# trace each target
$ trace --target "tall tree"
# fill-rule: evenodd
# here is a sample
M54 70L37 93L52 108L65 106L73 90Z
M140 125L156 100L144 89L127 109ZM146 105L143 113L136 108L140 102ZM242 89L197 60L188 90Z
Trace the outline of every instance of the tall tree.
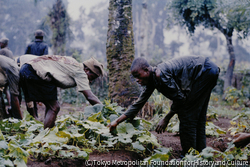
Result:
M107 61L106 58L106 43L108 26L108 10L106 6L108 1L104 1L90 8L89 13L87 13L85 9L81 8L79 16L79 19L75 20L73 23L74 30L75 36L75 41L76 41L72 47L81 49L81 54L85 56L82 57L84 60L94 55L94 57L98 59L100 61L106 66ZM84 33L84 29L86 29L91 30L87 33Z
M109 21L108 26L107 39L106 50L109 74L109 96L113 102L116 102L122 106L126 107L126 106L130 105L134 98L138 97L138 91L137 86L135 82L131 81L130 72L130 67L132 62L134 58L134 48L133 33L132 10L132 0L109 0Z
M167 55L166 51L167 49L165 44L164 43L164 35L163 33L167 23L166 18L167 11L165 10L164 10L167 3L167 0L154 0L156 1L148 0L134 0L133 3L133 10L134 24L135 46L135 51L136 57L143 56L145 56L146 59L150 60L151 65L155 65L161 62L166 59Z
M71 33L69 26L70 26L69 21L70 23L70 18L64 5L62 1L63 0L56 0L56 1L51 10L49 11L48 16L46 21L47 21L53 33L52 38L51 40L53 53L59 55L65 55L65 51L66 41L67 37L69 37Z
M237 31L239 36L244 38L247 36L250 26L250 12L249 8L250 6L250 2L246 0L198 0L200 1L194 0L172 0L168 6L170 10L173 10L174 15L181 25L185 25L190 33L194 33L196 26L200 25L204 25L204 27L209 28L216 28L224 35L226 39L229 56L229 63L227 68L226 75L224 81L224 91L227 87L232 85L232 80L235 63L235 56L234 49L232 41L233 33L235 31Z

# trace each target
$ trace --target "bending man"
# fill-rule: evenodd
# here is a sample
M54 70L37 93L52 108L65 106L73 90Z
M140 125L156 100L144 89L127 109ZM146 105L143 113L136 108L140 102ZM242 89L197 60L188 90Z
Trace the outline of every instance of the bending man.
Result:
M92 92L90 88L89 83L101 75L103 75L103 65L96 60L97 59L92 58L82 63L78 63L74 58L66 56L50 55L44 55L36 58L28 62L21 67L20 72L20 78L21 86L24 92L26 102L29 109L30 114L36 117L34 110L32 101L41 102L46 106L44 125L44 128L52 128L55 123L56 117L60 109L59 104L57 100L57 87L64 88L68 88L77 86L78 91L81 92L92 105L97 104L101 104L101 102Z
M19 72L18 67L14 60L8 57L1 55L0 56L0 87L4 87L8 85L9 86L10 96L11 109L8 110L10 115L11 116L18 119L22 119L22 114L20 110L19 99L18 100L19 92ZM6 112L4 108L4 117L8 117L7 113Z
M129 118L134 118L149 98L155 89L156 89L165 96L173 101L170 111L159 123L155 132L160 133L164 132L170 120L174 114L178 114L180 122L179 130L182 149L183 149L181 157L185 156L185 155L191 147L199 151L200 151L206 147L205 125L207 109L210 96L212 90L216 84L219 73L219 68L212 62L208 58L191 56L181 57L167 61L158 65L155 67L150 66L146 60L142 58L138 58L133 61L131 68L131 72L132 74L140 85L145 86L145 88L140 95L139 99L121 116L110 124L110 131L114 130L119 123Z

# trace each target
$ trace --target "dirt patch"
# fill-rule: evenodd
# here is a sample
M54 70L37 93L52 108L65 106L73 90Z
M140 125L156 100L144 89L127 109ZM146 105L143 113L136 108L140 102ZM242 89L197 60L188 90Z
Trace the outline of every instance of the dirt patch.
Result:
M217 126L218 126L223 130L227 132L226 134L221 134L220 137L214 137L216 136L211 137L207 137L207 146L212 147L217 150L224 152L228 146L228 143L232 141L233 140L233 136L227 131L231 126L230 121L232 119L224 118L218 118L218 120L213 120L213 123Z
M157 134L156 132L152 131L150 132L153 134L157 137L159 143L163 146L168 148L171 147L172 149L172 156L170 157L171 159L175 158L176 159L180 157L182 148L181 149L180 139L179 135L175 133L171 133L165 132L162 134ZM222 152L225 151L228 146L227 143L229 143L232 139L232 137L228 132L225 134L220 135L220 137L212 136L207 136L206 143L207 143L207 147L211 147ZM227 131L227 129L231 126L230 121L230 119L226 118L220 118L217 120L212 120L213 123L217 126L219 126L222 130Z
M126 167L128 166L127 162L132 162L136 164L134 165L130 165L131 167L135 166L139 166L135 163L139 163L139 161L144 159L141 156L135 152L124 150L111 151L101 153L97 151L93 152L89 155L89 160L73 159L50 159L43 161L39 162L35 159L36 160L29 159L27 165L29 167L77 167L96 166L100 167L104 167L105 165L111 167Z

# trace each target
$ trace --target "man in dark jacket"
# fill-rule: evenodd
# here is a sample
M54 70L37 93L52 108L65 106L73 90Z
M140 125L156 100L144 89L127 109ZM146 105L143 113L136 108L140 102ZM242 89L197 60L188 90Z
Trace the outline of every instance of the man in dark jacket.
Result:
M48 55L48 46L47 44L43 42L44 32L41 30L36 30L35 35L35 41L30 43L27 47L25 53L26 54L30 54L39 56L44 55Z
M170 120L174 114L177 114L180 121L180 126L179 128L182 151L181 157L185 156L185 155L191 147L201 152L206 146L205 126L207 109L210 96L212 90L216 84L219 73L219 68L212 62L208 58L191 56L187 56L185 57L180 57L160 64L156 67L150 66L146 60L142 58L138 58L133 61L131 68L131 72L139 84L145 87L137 101L132 105L129 108L125 113L109 125L111 131L115 129L118 124L129 118L134 118L149 98L155 89L156 89L165 96L173 101L170 111L158 124L155 132L160 133L164 132Z
M44 32L41 30L36 30L35 35L35 41L30 43L27 47L25 53L25 54L38 55L36 56L48 55L48 46L47 44L43 42ZM36 116L37 118L38 116L37 109L37 105L34 101L34 108Z

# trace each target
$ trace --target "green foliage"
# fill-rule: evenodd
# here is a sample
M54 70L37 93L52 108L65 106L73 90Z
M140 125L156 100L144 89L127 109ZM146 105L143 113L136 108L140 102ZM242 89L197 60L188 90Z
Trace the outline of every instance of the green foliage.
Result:
M206 122L206 135L209 136L214 136L219 137L221 133L222 134L226 134L226 131L222 130L219 126L214 125L213 122Z
M174 12L174 17L180 25L185 25L190 33L194 33L196 26L202 25L206 28L215 28L219 30L225 37L227 41L227 46L230 57L229 64L227 69L226 76L224 79L224 91L227 87L232 85L231 81L232 81L233 72L235 64L235 57L236 57L232 41L233 32L236 31L238 32L238 36L242 38L246 38L249 32L250 24L249 10L250 2L246 1L242 2L237 0L199 0L201 1L193 0L172 0L168 5L168 9Z
M150 157L149 157L143 160L148 161L148 164L152 163L150 162L155 162L156 166L160 166L167 165L163 163L167 161L168 161L168 165L179 166L225 166L229 165L226 163L232 163L232 166L236 165L234 161L238 160L242 161L243 160L247 160L249 153L249 149L247 148L242 149L236 148L233 146L235 145L231 142L225 152L222 152L214 149L210 147L207 147L200 152L200 153L196 150L192 148L189 151L181 161L178 159L172 159L169 161L170 152L171 150L164 148L159 151L155 150L156 153ZM192 163L197 163L195 164L190 164ZM159 164L162 163L164 164Z
M154 106L155 114L154 112L155 116L157 114L164 114L168 112L170 108L170 100L167 98L162 94L155 90L149 99L149 103L153 105Z
M183 0L175 0L175 1L170 2L168 7L173 10L176 18L180 19L180 23L181 22L187 26L188 30L192 33L195 31L195 27L199 24L203 24L206 26L209 21L210 17L209 12L211 12L215 7L215 1L211 0L200 0L202 1L191 0L187 1ZM183 18L183 21L181 21L180 16Z
M39 159L54 158L69 158L88 159L90 154L93 150L106 151L110 149L125 149L137 152L144 155L149 155L153 154L156 147L161 147L157 141L156 137L144 128L144 124L148 124L148 122L138 118L132 121L123 122L117 126L117 131L113 134L110 133L107 125L123 113L124 109L114 103L110 103L110 101L105 101L105 105L95 105L86 107L84 113L77 116L63 115L57 118L55 127L48 129L43 129L43 125L41 122L37 121L25 111L23 120L19 120L11 118L0 121L0 159L1 165L3 164L9 166L26 166L27 161L29 156Z
M149 127L152 123L137 117L133 120L128 120L118 125L115 132L110 133L107 125L118 117L123 113L124 109L116 104L109 101L104 101L104 105L100 105L89 106L85 108L84 112L77 116L65 115L60 116L56 121L56 125L51 129L43 129L43 124L36 120L25 111L23 120L19 120L11 118L0 121L0 166L26 166L27 161L30 156L42 160L50 157L60 159L69 158L88 159L90 154L93 150L104 151L122 149L134 151L148 158L143 159L148 162L155 162L168 161L173 163L177 161L176 159L169 160L171 153L171 148L164 148L159 145L155 136L148 131L145 127ZM201 153L191 149L189 153L185 157L182 161L199 160L211 162L218 159L227 161L230 160L246 160L249 153L248 148L240 149L235 148L231 141L226 152L221 152L208 147L204 149ZM236 125L237 120L236 132L243 131L243 128L249 129L249 110L245 109L232 120L232 125ZM210 122L207 122L205 134L219 136L226 133L221 129ZM210 119L218 118L214 107L209 107ZM178 118L169 123L174 126L178 127ZM231 127L233 133L236 130Z
M173 117L169 123L167 127L167 131L173 133L179 133L179 124L180 122L176 114L174 117L173 115Z
M70 26L70 18L62 1L63 0L56 0L56 1L52 8L49 12L47 18L47 23L50 27L53 33L51 41L52 45L53 53L57 55L65 55L65 51L66 39L67 37L70 38L72 31L71 33Z
M246 89L243 89L239 90L233 87L228 87L225 92L225 98L229 105L232 105L233 108L238 108L242 106L248 99L247 96L249 93Z
M207 121L210 121L214 119L218 120L218 114L215 107L214 107L210 105L208 106L207 117Z
M250 2L248 1L228 0L217 0L216 6L217 4L217 10L214 10L213 13L214 14L213 16L221 19L219 23L223 26L229 27L227 28L233 27L236 31L241 32L242 30L242 36L239 35L241 34L238 34L240 38L246 37L249 31L250 16L249 18L249 16L250 12L248 8L250 7ZM224 15L224 17L222 16L219 15Z
M249 12L248 8L250 5L249 1L227 0L203 0L199 1L195 0L174 0L169 3L168 6L170 10L174 11L174 15L177 20L181 23L186 25L189 31L189 32L193 33L198 25L202 24L206 27L213 27L217 28L224 34L232 33L233 28L234 29L239 32L243 32L245 38L250 28L249 24L250 22Z
M149 157L144 159L144 161L148 161L151 166L152 165L154 164L150 164L151 161L168 161L171 155L171 152L172 150L168 148L160 148L155 150L155 154L153 154L153 155Z
M202 163L208 163L210 164L219 160L221 161L216 163L219 163L213 165L218 165L220 166L224 164L218 164L221 163L223 161L227 161L240 160L247 160L247 155L249 154L249 150L247 148L243 149L239 149L234 147L234 144L230 143L227 150L225 152L221 152L210 147L205 147L207 148L203 149L201 153L200 153L194 149L190 149L188 154L186 154L182 161L195 161L199 160L204 162ZM202 164L205 165L207 164ZM202 165L201 163L200 165Z
M232 133L230 134L233 135L239 132L249 132L250 130L250 112L249 108L243 108L241 112L234 117L230 123L231 123L232 127L231 127L227 130Z

